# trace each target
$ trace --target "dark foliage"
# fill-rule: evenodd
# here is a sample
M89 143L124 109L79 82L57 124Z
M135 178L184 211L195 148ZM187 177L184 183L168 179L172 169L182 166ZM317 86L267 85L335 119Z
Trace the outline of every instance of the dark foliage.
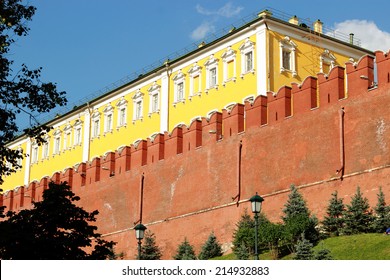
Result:
M372 224L371 226L373 231L379 233L383 233L389 226L390 228L390 207L386 204L385 200L385 196L382 190L382 188L380 188L378 193L377 196L377 203L375 208L374 209L374 213L375 213Z
M179 246L176 254L173 258L176 260L195 260L196 258L196 257L193 246L189 243L187 239L185 237L185 239Z
M144 241L141 247L141 254L140 259L143 260L160 260L161 256L162 256L161 249L157 246L156 241L155 234L149 231L146 231Z
M328 205L326 215L322 223L325 231L327 234L337 236L339 235L343 227L344 223L344 219L343 214L345 210L345 207L343 203L343 199L339 198L338 199L338 195L337 191L333 193Z
M95 232L97 227L92 225L96 220L97 210L90 213L75 205L80 198L74 194L66 183L56 184L51 182L48 189L43 192L43 200L40 202L33 203L33 208L22 210L17 213L8 211L6 219L0 222L0 231L2 236L0 239L0 259L54 260L108 259L113 257L113 250L114 242L108 242L100 238L100 234Z
M218 241L214 233L211 233L204 245L203 244L202 249L199 255L199 259L202 260L207 260L212 258L217 257L222 255L222 250L221 246Z
M352 198L350 204L346 206L346 210L344 216L345 225L343 229L343 234L352 234L365 233L370 232L371 224L373 220L372 212L370 209L369 203L367 198L363 197L359 186L356 192Z
M41 68L31 70L25 64L21 65L19 70L15 71L13 67L13 62L10 58L10 53L11 47L19 36L27 36L29 29L25 23L31 21L36 9L32 6L23 4L21 0L4 0L0 2L0 120L0 185L3 181L3 178L13 172L20 167L18 161L25 156L25 151L15 150L9 149L6 145L18 135L19 131L16 121L20 114L27 114L30 118L30 128L23 130L28 136L33 137L38 145L44 142L43 136L51 128L44 125L40 125L33 116L37 114L48 112L57 106L61 106L66 104L65 92L58 92L56 84L42 82L40 78L41 74Z

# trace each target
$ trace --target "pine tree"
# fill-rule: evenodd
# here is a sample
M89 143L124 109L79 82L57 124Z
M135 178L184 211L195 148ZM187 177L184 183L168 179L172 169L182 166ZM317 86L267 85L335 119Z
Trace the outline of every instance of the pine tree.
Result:
M374 208L375 214L375 216L372 224L372 228L374 232L382 233L383 232L390 226L390 207L386 205L385 198L385 196L383 192L381 186L377 195L378 200L377 201L376 207Z
M296 260L309 260L313 259L314 255L313 250L313 244L302 236L301 238L298 242L296 246L296 252L294 258Z
M221 246L218 242L216 237L213 232L212 232L208 238L208 239L204 245L203 244L201 252L199 255L199 259L203 260L207 260L212 258L217 257L222 255L222 250Z
M246 209L236 226L236 228L233 234L233 251L239 259L242 252L244 251L250 255L254 253L255 232L254 229L254 220L248 213Z
M318 222L316 218L310 215L310 212L306 205L305 201L294 185L291 185L290 189L291 191L288 197L288 200L284 206L282 219L284 223L284 238L291 252L295 252L295 244L303 233L305 238L312 242L316 242L319 238L319 234L316 228Z
M179 246L176 254L173 258L176 260L195 260L196 258L196 257L193 246L189 243L187 239L185 237L185 239Z
M145 240L141 248L141 254L140 259L143 260L160 260L160 259L162 255L160 248L156 245L155 237L154 233L150 232L151 231L146 231L145 236Z
M234 252L236 256L239 260L248 260L250 256L250 253L246 245L244 244L239 245L241 246L235 247L235 248Z
M314 258L316 260L333 260L333 258L330 253L330 250L323 248L321 249L317 252L315 253Z
M346 206L347 208L344 215L345 219L344 233L349 234L366 233L370 231L370 227L372 220L372 213L370 209L369 203L367 198L363 197L359 187L357 187L357 191L351 200L351 204Z
M323 224L325 231L329 234L337 236L339 235L341 230L343 227L344 221L343 214L345 210L345 207L343 203L343 199L339 198L338 197L338 193L336 190L333 194L332 192L332 197L329 202L329 204L327 208L327 214L324 219Z
M310 215L309 210L306 205L306 203L302 196L298 191L295 185L291 185L290 188L290 193L288 197L288 199L285 205L283 210L284 216L282 216L283 221L285 222L294 217L300 215L308 216Z

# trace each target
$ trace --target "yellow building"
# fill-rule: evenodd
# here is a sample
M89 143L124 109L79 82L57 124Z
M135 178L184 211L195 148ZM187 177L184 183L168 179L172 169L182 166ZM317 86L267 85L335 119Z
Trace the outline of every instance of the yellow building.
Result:
M227 33L214 41L200 44L198 48L176 59L168 61L122 86L78 107L67 113L48 122L53 128L47 135L47 143L41 146L36 145L35 141L23 135L8 145L14 149L18 149L29 155L21 163L22 167L15 173L5 178L2 188L8 190L42 178L80 163L89 161L110 151L114 151L123 146L134 145L141 139L151 138L157 133L169 132L176 126L183 124L189 125L196 118L207 117L213 112L228 109L234 104L252 100L259 95L265 95L270 91L276 92L282 85L288 85L292 82L300 83L308 76L322 72L326 74L334 66L343 65L348 61L356 61L364 55L373 53L350 42L329 36L323 33L323 24L319 20L310 26L293 17L287 21L281 20L268 11L263 11L258 16L242 26L232 29Z

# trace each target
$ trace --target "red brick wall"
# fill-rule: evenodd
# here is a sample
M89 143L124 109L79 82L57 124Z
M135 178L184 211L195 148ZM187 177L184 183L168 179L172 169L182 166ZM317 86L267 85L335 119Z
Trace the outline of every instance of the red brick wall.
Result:
M267 97L258 97L253 104L237 105L229 112L215 113L210 120L195 121L188 127L178 127L170 134L158 135L156 139L141 142L136 148L132 146L66 171L60 178L69 182L76 193L81 196L80 204L88 210L99 209L98 223L99 231L108 239L117 241L116 253L125 253L125 258L133 259L136 253L136 240L132 229L142 216L142 223L155 233L158 245L162 247L166 260L173 256L178 245L187 237L199 253L201 245L213 230L225 249L229 249L236 223L245 209L250 207L247 199L257 192L265 198L263 210L272 221L279 221L287 197L290 183L299 187L311 210L318 218L322 218L332 192L338 191L348 204L358 185L374 207L378 190L381 185L390 204L390 116L388 112L390 97L389 58L381 52L377 52L378 64L378 87L372 87L373 69L373 58L367 56L361 59L357 65L348 64L345 68L335 67L328 76L308 77L302 84L283 87L275 94L269 92ZM20 196L10 193L3 195L1 203L15 209ZM38 192L43 182L33 187ZM24 200L24 207L28 207L28 200ZM141 214L141 191L143 196Z

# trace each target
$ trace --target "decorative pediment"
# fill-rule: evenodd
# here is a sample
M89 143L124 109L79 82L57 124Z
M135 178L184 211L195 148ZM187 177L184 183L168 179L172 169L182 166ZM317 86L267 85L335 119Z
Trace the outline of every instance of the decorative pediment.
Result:
M118 107L120 107L125 106L128 102L123 96L115 105Z
M161 87L160 85L155 82L148 88L148 92L151 93L157 91L159 91Z
M144 95L144 93L143 93L139 90L138 89L132 98L134 100L142 98Z
M213 65L218 63L218 59L213 56L215 55L211 55L209 59L210 60L207 60L205 64L203 65L207 67L209 67L207 66Z
M114 109L114 108L111 104L107 104L103 111L104 113L108 113L113 111Z
M173 77L173 81L176 81L181 80L185 78L185 74L183 73L181 69L180 69L177 74Z
M223 61L228 61L234 59L235 55L236 55L236 51L234 50L229 46L227 50L223 53L221 57L225 60Z
M254 46L255 44L256 43L252 42L248 37L243 44L241 44L240 48L239 46L239 50L242 52L246 52L245 51L254 49Z
M191 76L199 74L201 71L202 67L200 66L196 63L194 63L194 65L189 69L188 74L192 75Z

